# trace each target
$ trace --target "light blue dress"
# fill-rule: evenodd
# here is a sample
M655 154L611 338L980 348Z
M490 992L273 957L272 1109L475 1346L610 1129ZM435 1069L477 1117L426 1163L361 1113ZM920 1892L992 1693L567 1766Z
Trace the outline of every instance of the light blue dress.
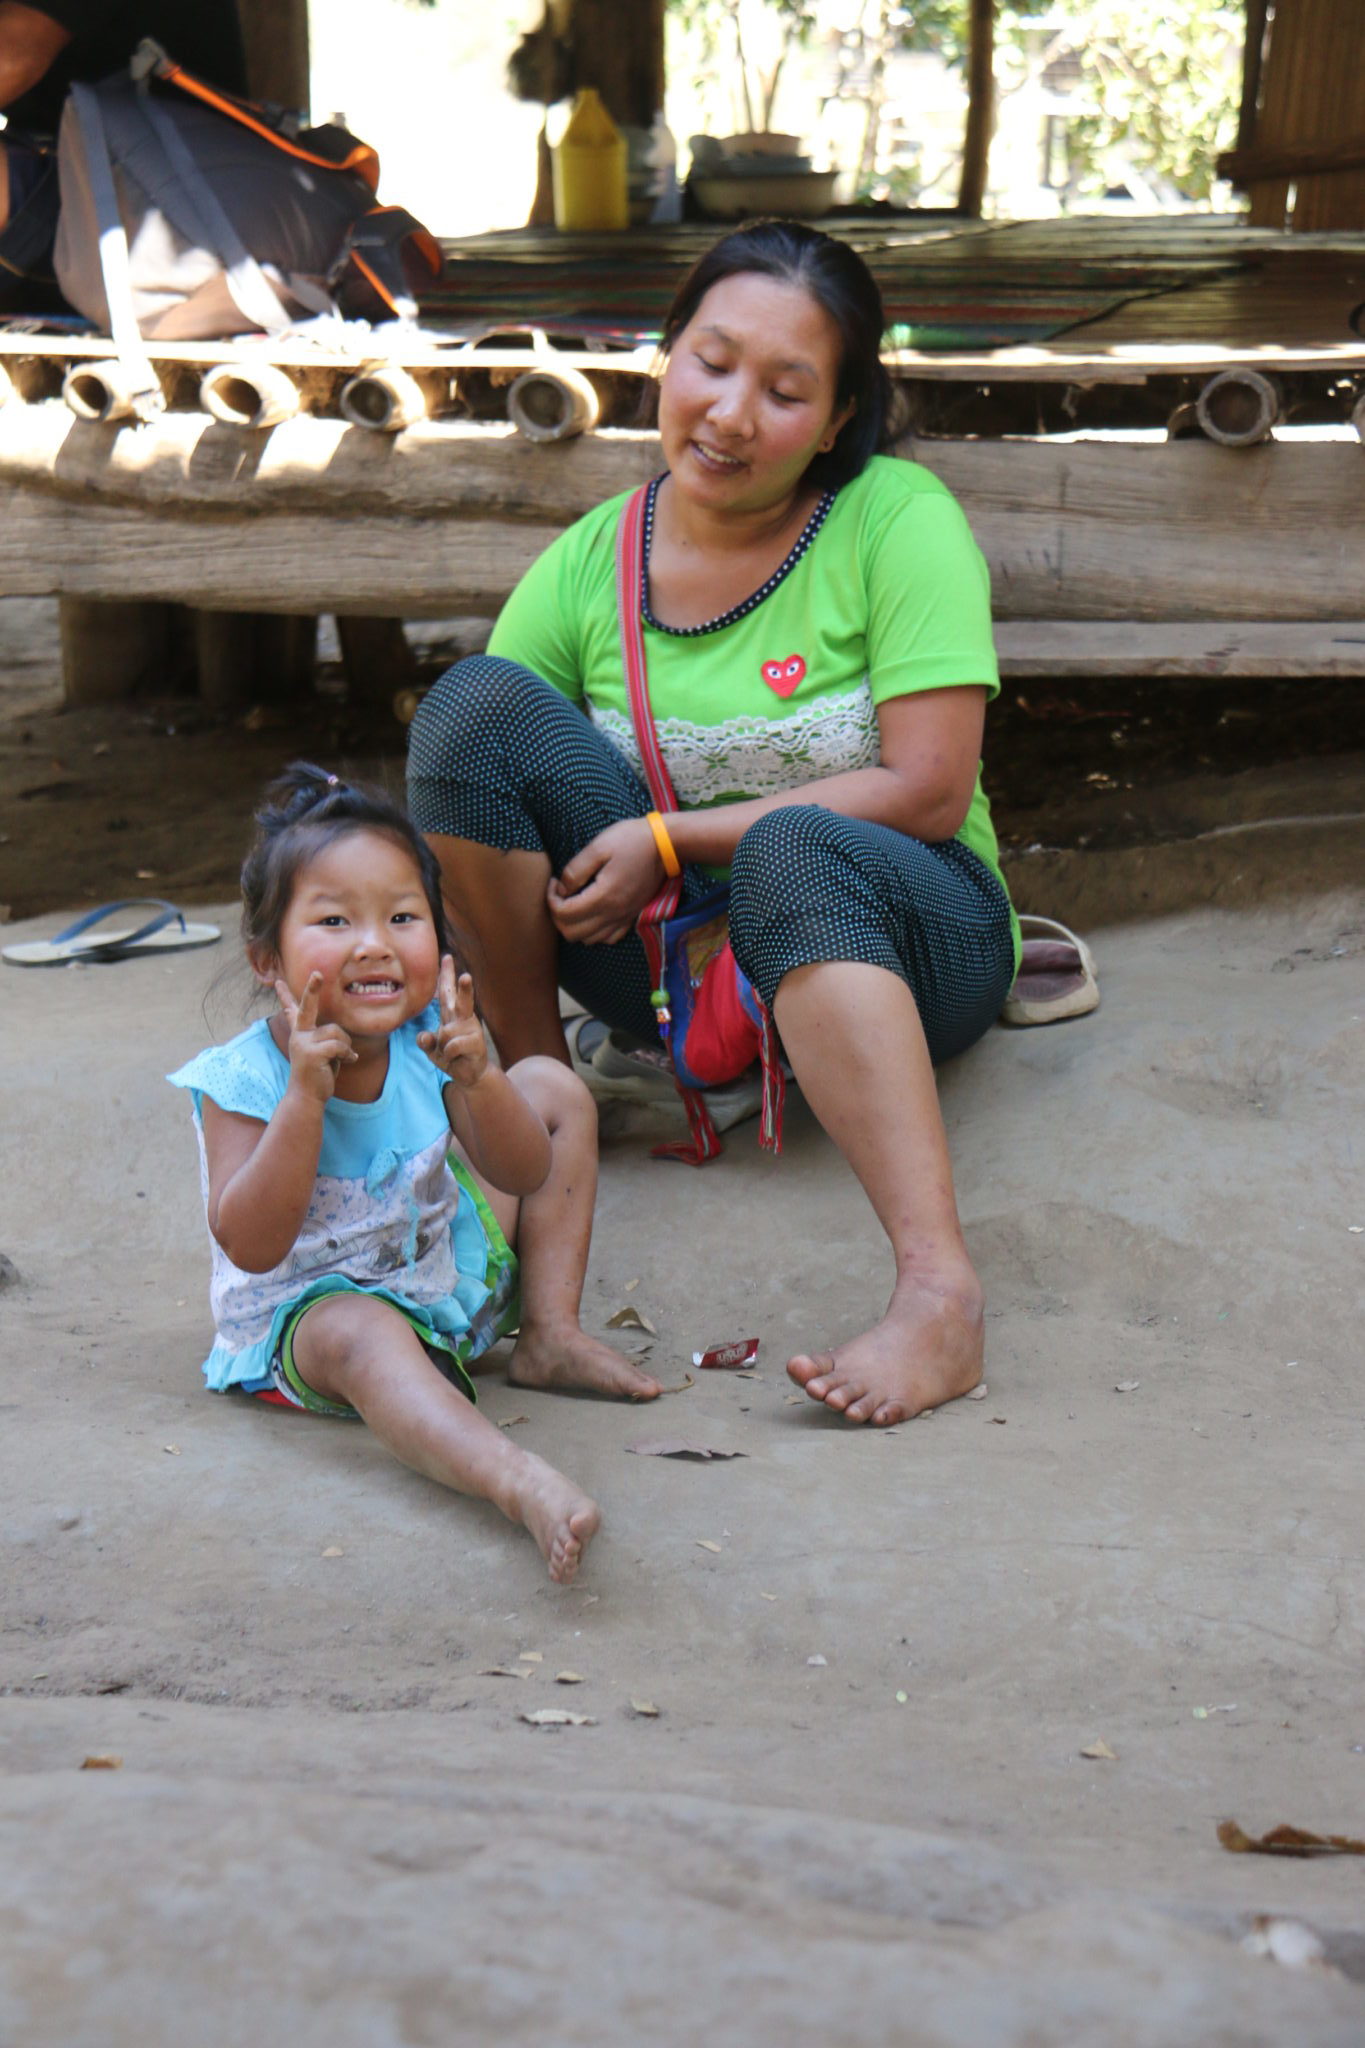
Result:
M202 1368L210 1389L257 1392L276 1383L273 1364L283 1330L308 1302L348 1288L389 1301L431 1340L467 1362L503 1334L493 1309L505 1307L497 1267L510 1256L487 1206L449 1163L451 1132L442 1094L443 1077L417 1044L417 1032L436 1028L440 1018L434 1006L392 1034L385 1086L372 1104L333 1099L325 1106L318 1178L298 1238L285 1260L271 1272L251 1273L236 1267L210 1234L212 1265L210 1296L217 1338ZM290 1066L262 1018L226 1044L208 1049L166 1078L190 1093L200 1151L201 1185L207 1209L208 1179L202 1120L204 1095L227 1111L268 1122L288 1087Z

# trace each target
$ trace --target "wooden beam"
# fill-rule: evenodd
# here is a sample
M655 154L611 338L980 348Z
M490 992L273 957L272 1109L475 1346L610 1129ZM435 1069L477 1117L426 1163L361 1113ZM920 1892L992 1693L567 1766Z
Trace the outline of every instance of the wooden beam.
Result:
M1216 160L1216 169L1221 177L1242 186L1253 180L1289 178L1354 169L1365 166L1365 133L1357 137L1329 145L1307 144L1241 148L1220 155Z
M989 152L995 116L994 45L995 0L970 0L968 72L968 98L957 211L972 218L981 216L987 182Z
M1006 678L1072 680L1086 677L1133 678L1167 676L1191 679L1365 677L1365 620L1322 624L1269 624L1258 621L1221 622L1216 624L1082 620L1012 620L999 623L995 637L1001 672Z
M184 601L221 609L432 617L494 611L525 569L572 519L658 468L657 438L616 429L542 450L501 429L432 421L392 438L301 417L263 437L244 467L242 436L193 414L168 414L154 426L123 430L87 426L58 404L0 410L0 593ZM1332 622L1359 610L1359 564L1365 557L1365 508L1358 443L1273 442L1243 451L1190 440L1145 445L1043 441L936 440L901 444L958 494L991 568L997 616L1017 619Z

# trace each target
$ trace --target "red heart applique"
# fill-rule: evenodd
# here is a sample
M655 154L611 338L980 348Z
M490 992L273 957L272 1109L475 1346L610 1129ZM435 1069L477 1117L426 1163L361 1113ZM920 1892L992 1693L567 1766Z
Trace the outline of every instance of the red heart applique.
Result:
M786 699L792 695L806 676L807 670L806 663L802 655L796 654L782 660L768 661L763 664L761 672L764 682L781 698Z

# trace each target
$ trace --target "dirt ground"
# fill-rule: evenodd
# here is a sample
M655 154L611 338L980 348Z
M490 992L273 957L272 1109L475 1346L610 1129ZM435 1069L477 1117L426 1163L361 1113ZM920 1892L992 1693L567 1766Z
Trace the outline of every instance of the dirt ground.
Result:
M7 1173L0 1189L3 1469L0 1479L0 2039L87 2048L233 2048L249 2037L339 2048L422 2048L451 2041L863 2046L1353 2048L1365 2037L1365 1857L1302 1861L1224 1852L1218 1821L1365 1836L1365 1586L1361 1542L1365 832L1365 776L1341 703L1335 745L1251 761L1237 716L1164 765L1111 742L1120 722L1009 712L1008 733L1042 732L1030 781L1016 755L996 786L1022 892L1086 921L1105 991L1096 1016L1044 1032L994 1033L941 1076L965 1224L989 1293L988 1395L887 1433L854 1432L795 1396L781 1369L790 1350L855 1330L886 1293L890 1268L847 1169L798 1103L776 1166L745 1127L704 1175L649 1159L650 1116L611 1110L585 1321L634 1302L658 1325L650 1362L674 1391L649 1412L482 1384L487 1410L597 1493L605 1523L577 1586L555 1590L525 1537L391 1464L360 1430L201 1394L207 1262L192 1135L164 1073L209 1039L204 997L228 950L42 973L0 967ZM296 742L335 760L317 732L156 732L147 709L55 716L50 667L14 661L0 751L8 938L46 932L89 897L162 886L232 927L228 881L252 787ZM1247 1952L1261 1915L1311 1928L1324 1958L1301 1970ZM762 1339L756 1377L692 1373L693 1349L741 1333ZM626 1455L630 1444L675 1431L745 1456L702 1465ZM229 982L209 1005L213 1030L235 1029L241 1003ZM562 1705L590 1725L537 1729L522 1714ZM1294 731L1316 719L1301 683Z

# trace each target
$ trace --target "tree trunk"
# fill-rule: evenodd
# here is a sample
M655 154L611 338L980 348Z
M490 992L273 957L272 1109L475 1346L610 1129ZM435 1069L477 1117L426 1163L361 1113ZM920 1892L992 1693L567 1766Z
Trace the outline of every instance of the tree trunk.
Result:
M970 0L968 79L968 105L964 137L958 211L970 217L980 217L986 189L989 150L994 121L994 36L995 0Z

